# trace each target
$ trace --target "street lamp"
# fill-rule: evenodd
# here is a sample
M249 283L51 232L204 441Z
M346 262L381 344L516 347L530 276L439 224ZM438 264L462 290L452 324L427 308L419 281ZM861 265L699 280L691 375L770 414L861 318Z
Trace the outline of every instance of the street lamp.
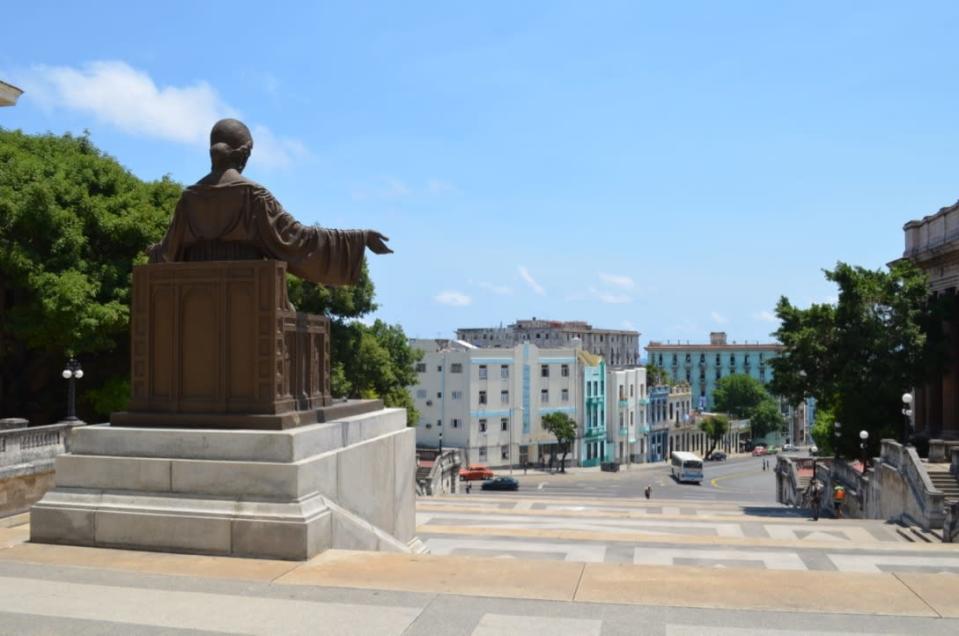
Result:
M835 460L838 461L839 459L839 444L841 436L841 423L838 421L834 421L834 429L835 445L834 452Z
M907 392L902 395L903 409L901 411L904 417L904 422L902 438L902 444L905 446L908 440L908 435L910 423L910 419L913 413L911 407L913 396L911 393Z
M439 430L438 433L439 442L438 443L438 460L440 456L441 457L443 449L443 424L440 420L437 425Z
M82 378L84 373L78 360L71 356L62 372L62 377L68 381L68 394L67 417L64 419L71 422L78 421L76 414L75 393L75 381Z
M860 430L859 436L861 441L860 445L862 452L862 456L863 474L865 474L866 467L867 461L867 441L869 437L869 432L865 430Z

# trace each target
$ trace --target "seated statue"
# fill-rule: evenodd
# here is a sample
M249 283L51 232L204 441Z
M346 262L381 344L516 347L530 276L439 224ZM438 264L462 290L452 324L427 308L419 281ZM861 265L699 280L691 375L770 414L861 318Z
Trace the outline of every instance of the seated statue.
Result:
M163 240L149 248L150 263L228 260L273 259L286 262L290 273L311 282L329 285L348 285L356 282L360 272L365 247L377 254L391 253L385 236L373 230L338 230L302 225L289 214L266 188L241 175L254 145L248 127L236 119L224 119L214 125L210 137L211 172L198 182L184 190L177 204L172 221Z

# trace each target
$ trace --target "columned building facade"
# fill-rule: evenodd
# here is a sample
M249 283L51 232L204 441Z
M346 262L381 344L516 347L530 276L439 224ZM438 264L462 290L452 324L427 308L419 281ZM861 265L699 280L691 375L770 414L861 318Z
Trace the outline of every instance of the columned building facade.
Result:
M929 278L930 290L934 299L947 300L959 307L956 297L959 286L959 202L922 219L908 222L904 225L905 247L903 257L911 260L924 270ZM946 361L933 371L932 379L925 384L914 388L913 423L914 431L934 439L959 440L959 319L954 317L943 324L943 331L947 340Z

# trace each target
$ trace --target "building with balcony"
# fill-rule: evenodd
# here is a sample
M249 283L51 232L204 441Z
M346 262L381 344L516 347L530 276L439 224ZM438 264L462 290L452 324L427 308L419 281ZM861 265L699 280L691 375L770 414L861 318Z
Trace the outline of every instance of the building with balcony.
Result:
M746 374L767 385L772 380L773 371L769 361L781 354L783 347L777 343L730 343L725 332L712 332L709 344L671 343L651 342L646 348L648 362L664 369L674 382L688 384L691 388L693 408L702 412L714 409L713 392L717 382L723 377L733 374Z
M623 464L645 460L647 443L646 432L646 406L648 402L646 379L646 370L643 366L623 369L612 369L608 371L607 411L608 415L607 436L611 451L610 460Z
M505 327L463 328L457 329L457 338L480 348L510 348L523 343L533 344L539 348L557 348L574 346L574 340L578 339L583 349L591 353L602 356L608 367L630 366L639 364L639 332L628 330L598 329L583 321L562 321L538 320L534 317L530 320L519 320Z
M583 414L579 430L580 439L578 440L579 450L578 456L580 465L593 466L608 460L607 406L607 368L603 357L580 350L577 354L580 364L582 406L580 410Z
M547 460L556 443L555 436L542 428L541 416L554 412L564 412L576 421L579 430L584 430L582 391L586 377L595 372L582 373L578 348L542 349L528 342L509 348L482 349L460 340L410 340L411 347L424 353L416 368L418 381L410 390L421 419L416 424L417 445L423 447L454 447L463 449L468 463L481 463L493 466L523 465ZM581 444L577 443L570 450L567 461L578 462Z

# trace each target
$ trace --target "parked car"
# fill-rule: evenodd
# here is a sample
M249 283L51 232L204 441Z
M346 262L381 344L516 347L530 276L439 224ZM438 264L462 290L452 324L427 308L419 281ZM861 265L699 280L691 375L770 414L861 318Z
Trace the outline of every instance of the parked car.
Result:
M721 451L714 451L708 458L709 461L726 461L727 457L726 453Z
M460 479L464 481L483 480L493 479L494 475L493 471L486 466L481 464L475 464L461 468L459 473Z
M784 452L795 452L799 450L797 446L788 443L783 445L782 450Z
M762 446L756 446L752 451L752 456L763 456L768 454L766 447Z
M482 485L482 490L509 490L516 491L519 487L519 482L513 478L505 476L502 476L484 481Z

